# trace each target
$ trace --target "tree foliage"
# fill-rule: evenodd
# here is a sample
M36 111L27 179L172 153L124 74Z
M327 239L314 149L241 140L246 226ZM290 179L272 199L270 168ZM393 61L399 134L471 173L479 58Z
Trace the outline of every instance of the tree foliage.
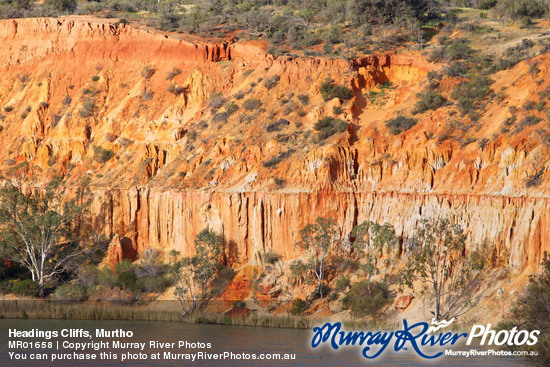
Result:
M324 100L326 101L330 99L337 98L345 100L349 100L354 96L351 90L345 86L335 84L333 80L327 77L320 86L319 90Z
M544 366L550 365L550 265L550 258L547 253L544 253L539 273L534 275L530 276L529 283L523 290L505 321L505 325L500 325L507 329L517 325L518 329L535 330L541 330L539 341L534 348L538 351L538 356L533 360L537 365Z
M46 6L50 7L55 10L61 12L74 12L77 6L77 1L75 0L45 0L44 3Z
M336 250L340 241L340 235L336 224L333 220L324 218L317 218L314 223L307 225L300 230L298 246L307 252L309 258L308 267L317 281L319 296L323 298L323 282L326 278L331 265L329 258L331 250Z
M325 139L337 133L341 133L347 130L348 125L345 121L328 116L327 116L315 122L314 129L318 132L318 136L319 140Z
M544 0L499 0L495 6L494 10L497 15L519 20L523 17L543 17L549 15L550 7L548 1Z
M172 251L172 260L170 270L174 280L175 288L174 294L182 306L183 315L185 316L204 306L207 296L207 289L208 285L214 278L222 263L222 238L214 232L204 228L195 238L195 256L181 257L177 251Z
M388 127L393 135L397 135L403 132L408 130L416 125L417 121L416 119L404 117L405 116L398 116L385 122L386 127Z
M47 282L66 271L77 266L94 247L85 243L89 232L84 228L83 215L88 206L88 202L84 202L83 191L79 191L74 199L63 201L59 189L61 181L55 177L48 185L43 193L36 191L26 195L21 189L8 182L0 191L0 247L2 259L14 261L29 270L33 281L37 282L39 296L44 296L44 288Z
M398 244L398 239L392 226L386 223L382 225L370 221L366 221L353 228L351 234L354 239L353 245L355 253L365 260L361 268L367 278L366 280L370 283L372 277L380 273L381 264L379 259L385 250L387 254Z
M412 240L406 264L400 275L400 283L406 285L412 289L413 283L418 282L415 286L420 286L420 293L433 302L433 312L435 319L447 319L460 316L470 309L479 300L480 296L474 294L479 287L479 279L478 275L480 271L465 255L465 245L466 235L461 227L457 224L452 223L447 219L429 220L422 221Z
M353 316L358 317L370 316L377 317L386 305L391 302L391 295L389 290L385 284L381 282L371 282L367 280L364 280L352 285L348 294L346 294L342 300L343 309L351 309Z

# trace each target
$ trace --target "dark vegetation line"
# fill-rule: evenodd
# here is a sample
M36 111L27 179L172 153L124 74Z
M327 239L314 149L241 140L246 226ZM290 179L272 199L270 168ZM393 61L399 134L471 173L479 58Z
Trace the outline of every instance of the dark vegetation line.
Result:
M45 0L43 4L30 0L2 0L0 4L0 18L51 17L74 14L91 15L108 18L119 18L123 22L129 21L154 27L164 31L194 33L208 38L231 37L269 40L271 50L275 55L288 54L301 49L307 55L331 55L350 58L386 49L391 49L408 42L421 45L434 34L429 28L437 27L441 22L454 23L458 21L456 7L476 7L486 15L488 11L497 18L509 18L529 23L531 18L549 16L550 10L548 2L543 0L484 0L478 1L458 0L452 1L420 0L339 0L334 1L300 0L210 0L204 1L182 0L99 0L95 1L59 0Z

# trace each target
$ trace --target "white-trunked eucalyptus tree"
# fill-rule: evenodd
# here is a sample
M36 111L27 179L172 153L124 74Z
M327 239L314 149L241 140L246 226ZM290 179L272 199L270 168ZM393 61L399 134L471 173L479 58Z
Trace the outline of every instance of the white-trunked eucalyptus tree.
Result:
M7 261L13 261L26 268L30 273L37 286L38 295L44 298L44 290L47 282L68 270L77 266L92 248L84 240L88 232L84 225L82 217L88 205L85 201L82 186L72 200L64 200L60 192L60 179L56 177L42 190L32 190L28 193L24 193L20 187L8 182L0 189L0 257Z

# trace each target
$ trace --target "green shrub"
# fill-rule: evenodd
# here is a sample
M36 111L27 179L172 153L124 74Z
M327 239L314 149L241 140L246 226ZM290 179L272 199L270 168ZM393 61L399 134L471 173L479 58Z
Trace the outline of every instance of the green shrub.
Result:
M280 80L280 77L277 75L274 76L269 78L268 77L265 81L264 79L264 86L269 90L273 88L277 85Z
M185 90L185 88L181 86L177 86L177 84L172 84L168 87L167 91L177 96L184 92Z
M349 286L350 285L350 281L349 277L346 277L342 276L337 279L335 283L335 287L334 288L335 292L342 292L346 290Z
M287 120L283 118L282 118L277 121L270 124L266 127L266 131L268 132L272 132L279 131L285 127L286 126L290 125L290 122Z
M109 267L105 267L99 271L98 274L98 282L102 287L110 289L116 286L117 280L118 275L116 273L112 272L110 268Z
M430 89L434 89L438 88L441 80L443 76L441 73L435 71L431 71L427 73L427 78L429 82L429 87Z
M127 291L131 292L132 293L136 293L139 289L137 282L137 277L135 273L132 269L129 269L129 270L119 273L117 278L116 285Z
M143 277L137 278L137 283L136 285L138 289L144 292L153 293L161 293L172 284L170 281L163 273L154 277Z
M339 86L337 85L333 87L331 92L330 95L331 98L339 98L344 100L348 100L352 98L354 96L353 95L350 89L344 86Z
M283 160L279 157L274 157L270 159L264 162L263 161L263 166L267 168L275 166L281 162Z
M230 115L228 114L224 111L225 112L219 112L214 114L212 117L213 122L220 123L225 123L227 122Z
M479 141L478 140L478 145L482 150L485 149L485 148L489 142L489 139L485 138L484 138Z
M12 293L12 291L14 283L12 280L8 279L3 279L5 280L0 281L0 294L7 294Z
M178 68L177 67L173 67L173 68L167 75L166 79L170 81L176 77L177 75L181 74L182 71Z
M272 252L266 252L264 258L265 258L265 262L272 265L279 261L280 257L280 256Z
M356 317L361 317L368 316L377 317L385 306L391 302L390 292L385 284L378 282L369 282L366 280L352 285L350 291L342 300L342 304L345 309L351 309L352 314Z
M297 107L294 101L289 101L286 105L282 111L282 114L286 116L287 115L294 111Z
M539 117L531 115L525 117L521 120L521 124L525 126L532 126L538 124L542 119Z
M21 296L35 296L37 292L38 286L33 280L29 279L25 279L25 280L18 281L14 284L12 288L12 292L16 295Z
M92 98L84 98L83 101L81 110L79 111L79 115L84 118L86 118L94 116L95 108L95 100Z
M280 188L284 186L285 184L285 180L279 177L275 177L274 179L274 183Z
M210 99L208 103L208 107L212 108L212 109L216 110L222 107L225 102L225 100L222 94L220 93L212 93L210 97Z
M464 62L458 61L454 61L447 67L446 67L445 71L448 76L455 77L464 77L468 70L466 64L465 66Z
M300 298L297 298L293 300L293 305L291 309L290 308L290 313L295 316L300 316L306 309L306 304L304 300Z
M550 259L545 251L542 261L540 271L529 278L529 283L523 289L512 308L509 314L505 317L505 321L498 325L499 329L504 329L509 330L514 326L521 325L521 329L530 330L540 330L539 342L530 349L538 351L536 357L530 357L532 362L536 365L542 366L546 366L550 365L550 325L548 322L548 306L550 303Z
M429 110L435 110L442 106L445 102L445 98L439 93L431 90L429 90L423 93L418 93L417 96L419 99L416 104L413 113L422 113Z
M30 81L30 77L29 76L26 72L22 74L16 74L16 75L20 82L24 84Z
M97 75L94 75L91 77L92 81L96 82L101 78Z
M429 56L429 60L432 62L441 62L447 60L447 61L468 60L473 56L475 52L469 45L470 41L466 39L462 38L458 38L451 41L452 42L447 42L442 46L434 49Z
M532 50L535 44L532 40L528 39L523 39L520 43L514 46L507 48L502 56L494 60L493 65L493 71L497 71L511 68L517 64L521 61L535 56L533 50Z
M262 105L261 101L258 99L248 99L243 102L242 107L246 110L250 111L254 110L258 108Z
M486 10L488 10L492 8L496 5L498 1L496 0L480 0L479 5L479 9Z
M86 289L83 285L79 284L73 284L65 283L56 288L56 289L52 296L53 299L60 301L81 302L87 300L87 293Z
M335 115L339 115L343 113L343 108L340 106L333 106L332 114L333 113Z
M175 31L179 28L179 23L182 17L181 15L168 10L160 12L158 19L158 26L161 30L170 32Z
M79 271L78 282L87 288L90 288L100 284L100 271L97 266L89 265Z
M455 40L447 47L446 52L447 57L450 61L463 60L467 60L473 55L474 51L469 45L470 41L466 39L460 38Z
M227 282L228 281L230 281L235 277L236 273L234 269L228 266L223 266L219 271L217 275L217 279Z
M4 109L4 111L9 113L10 112L14 109L13 108L12 106L5 106Z
M309 104L309 96L306 94L301 94L297 96L297 99L305 106Z
M153 99L154 93L154 92L145 88L141 93L141 97L143 101L149 101Z
M290 273L289 279L292 285L298 285L303 283L308 272L308 266L301 260L296 260L291 263L289 267Z
M95 157L94 155L95 160L103 164L110 160L114 155L114 152L111 151L100 146L96 146L94 147L94 151Z
M532 26L533 24L532 18L529 16L525 16L521 18L521 27L524 28L528 28Z
M385 122L386 127L390 129L390 131L393 135L397 135L403 132L408 130L417 124L417 120L413 118L408 118L401 116L396 117Z
M335 134L343 132L347 130L348 125L345 121L331 117L327 116L319 120L315 123L314 128L318 132L318 136L320 140L322 140Z
M235 300L233 303L233 307L236 308L246 308L246 306L247 306L245 301L241 300Z
M149 79L155 74L156 70L157 69L155 69L149 65L147 65L142 69L141 74L145 79Z
M45 0L44 3L46 6L59 12L66 12L73 13L77 6L77 1L75 0Z
M96 88L83 88L82 93L85 95L95 96L97 93L98 92Z
M472 118L472 114L478 111L484 107L483 103L490 91L490 86L493 82L486 76L482 76L469 81L465 81L459 84L453 91L450 98L457 100L459 111L464 115L468 114Z
M83 269L79 275L78 283L87 288L92 288L99 285L103 288L112 289L118 286L126 292L137 294L141 292L154 293L160 293L170 286L171 282L167 274L167 266L159 261L158 254L149 254L149 256L147 251L143 256L140 264L135 263L125 260L115 265L114 272L108 266L100 270L96 267L91 265Z
M323 283L319 286L315 287L314 291L310 294L311 299L314 300L321 298L322 295L327 295L329 294L331 290L329 286Z
M213 120L214 122L223 123L227 122L228 118L235 112L239 109L239 107L236 103L232 102L231 102L225 106L225 111L216 113L213 116Z
M211 284L212 294L220 294L227 285L231 283L236 274L235 270L228 266L223 266L217 273Z
M516 20L518 20L524 17L529 17L538 18L543 17L548 14L549 9L546 1L542 0L499 0L494 9L497 15L504 16Z
M225 112L229 115L231 115L237 111L238 111L239 107L235 102L229 102L225 107Z
M333 26L330 28L325 30L321 33L321 37L325 44L332 45L339 43L342 41L342 30L337 26Z
M335 98L339 98L344 100L348 100L352 98L353 94L350 89L344 86L335 85L332 79L328 78L320 85L320 91L322 96L325 101Z
M444 47L435 47L431 52L428 57L429 62L441 62L445 60L446 56L446 51Z

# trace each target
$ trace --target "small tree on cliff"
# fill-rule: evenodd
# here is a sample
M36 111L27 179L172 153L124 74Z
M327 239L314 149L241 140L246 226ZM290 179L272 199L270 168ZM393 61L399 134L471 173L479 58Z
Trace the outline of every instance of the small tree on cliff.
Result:
M336 225L334 221L326 218L317 218L313 224L308 224L299 232L300 240L297 245L307 252L310 258L308 264L317 281L319 296L323 298L323 280L326 278L328 269L330 264L328 260L331 250L335 248L339 240L339 233Z
M180 257L178 251L172 251L172 261L170 269L173 276L175 288L174 294L182 306L183 316L190 314L200 307L206 296L208 284L212 281L221 264L222 246L222 238L214 232L205 229L199 233L195 239L195 255L190 257Z
M447 219L441 219L430 221L422 221L412 240L408 256L408 260L400 274L400 283L406 285L412 289L414 281L419 281L422 295L431 299L435 305L433 313L436 320L457 317L465 313L479 300L480 296L475 297L474 293L479 287L478 269L470 259L466 257L465 248L466 235L458 224L453 224Z
M355 254L365 259L365 263L361 267L367 278L367 281L370 283L372 277L380 273L380 266L378 258L383 254L384 250L388 252L397 244L398 240L393 227L387 223L382 225L370 221L366 221L353 228L351 234L354 239L353 245Z
M10 183L5 184L0 191L0 255L2 259L16 262L30 271L33 280L37 283L39 296L43 297L45 284L53 278L70 269L75 267L93 247L83 245L85 233L81 219L88 204L83 202L83 192L79 191L74 199L67 201L62 200L59 190L61 182L58 178L54 178L48 185L43 193L34 192L29 195L24 194L21 189Z

